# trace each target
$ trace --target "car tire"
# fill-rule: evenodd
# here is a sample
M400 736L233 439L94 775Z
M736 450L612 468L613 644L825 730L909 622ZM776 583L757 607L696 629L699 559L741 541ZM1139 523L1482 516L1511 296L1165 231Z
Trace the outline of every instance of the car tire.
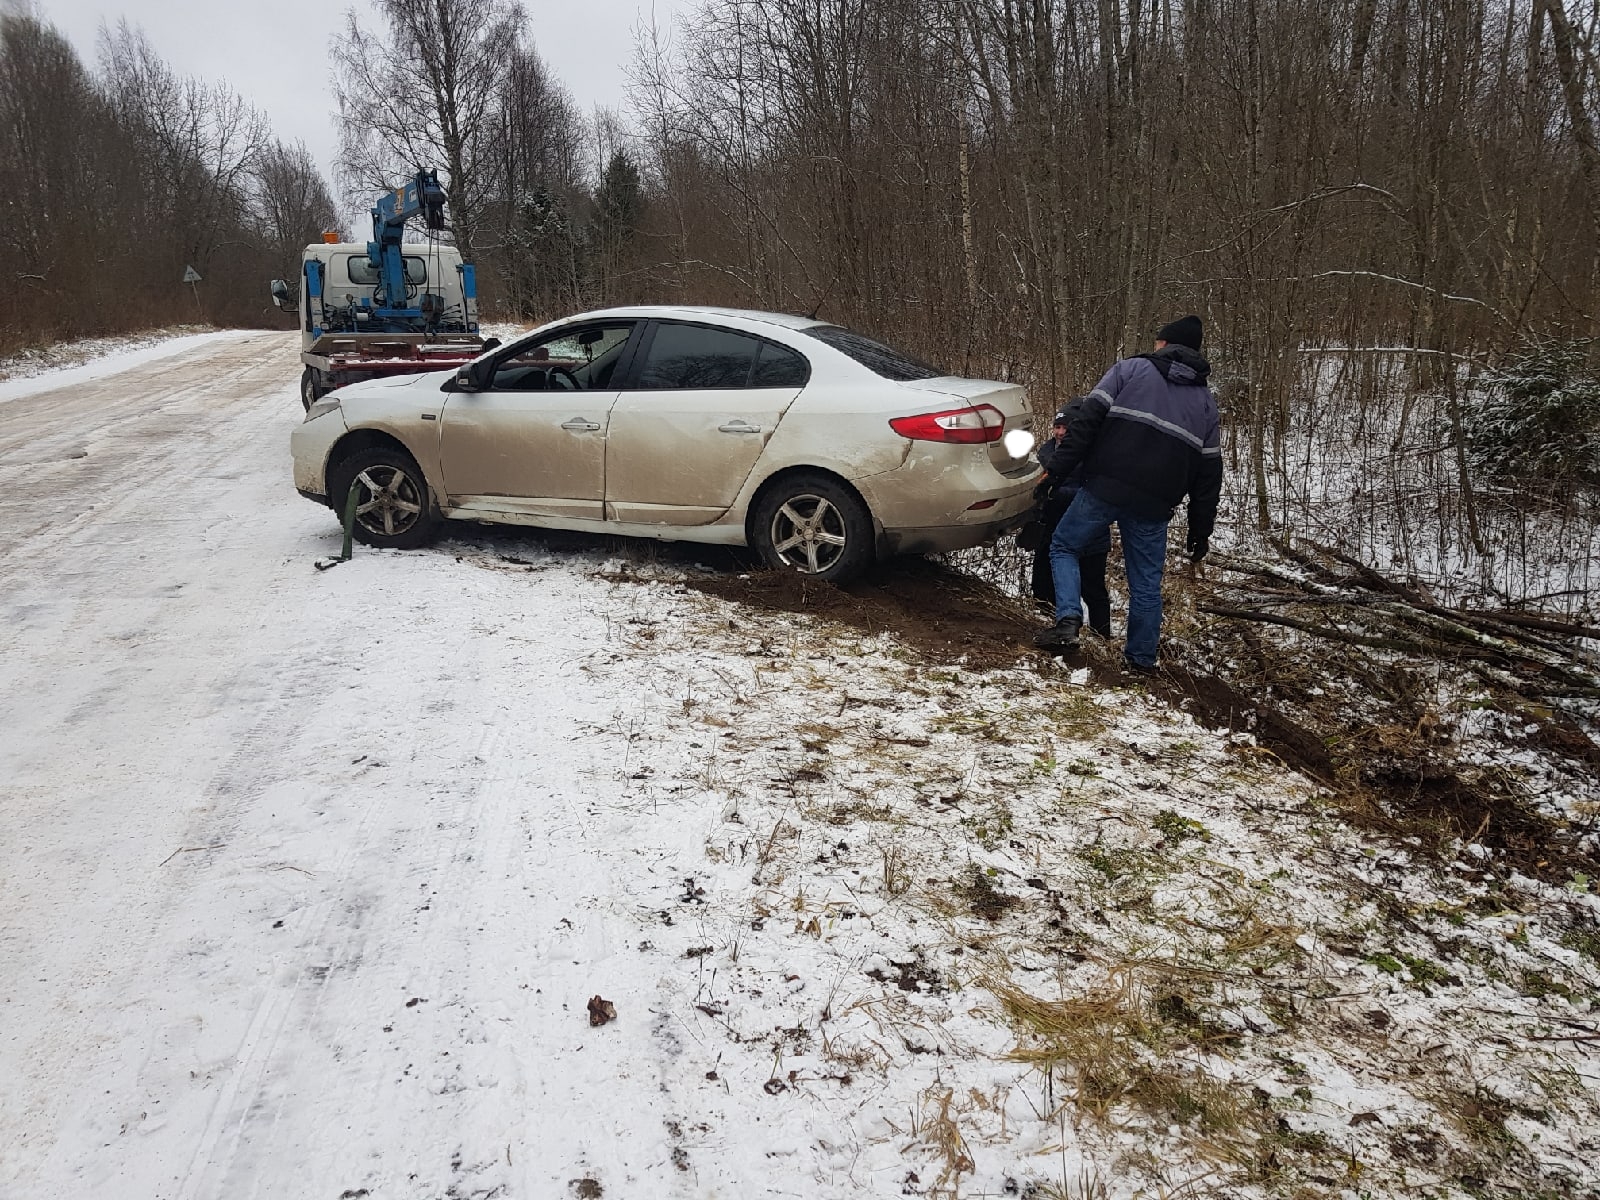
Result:
M876 553L874 527L870 512L858 496L839 481L822 474L803 473L790 476L765 490L754 508L751 525L752 543L771 568L792 571L821 582L843 583L858 576L872 564Z
M329 503L342 522L351 486L359 489L357 512L353 530L354 539L377 548L409 549L422 546L434 537L440 520L423 473L410 455L396 448L378 447L360 451L336 464L329 472Z
M306 366L303 371L300 386L301 397L304 408L308 413L311 406L324 395L325 391L321 388L318 374L313 368Z

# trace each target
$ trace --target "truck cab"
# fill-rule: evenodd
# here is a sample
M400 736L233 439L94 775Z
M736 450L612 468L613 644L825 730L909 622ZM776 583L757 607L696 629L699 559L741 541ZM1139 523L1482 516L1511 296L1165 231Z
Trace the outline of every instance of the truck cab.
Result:
M364 242L322 242L304 248L298 289L291 289L285 280L272 281L272 301L281 309L296 306L304 367L301 384L302 400L306 407L332 388L377 375L424 371L452 364L441 362L440 355L472 357L481 348L475 274L455 247L433 241L401 245L405 296L385 297L381 273Z

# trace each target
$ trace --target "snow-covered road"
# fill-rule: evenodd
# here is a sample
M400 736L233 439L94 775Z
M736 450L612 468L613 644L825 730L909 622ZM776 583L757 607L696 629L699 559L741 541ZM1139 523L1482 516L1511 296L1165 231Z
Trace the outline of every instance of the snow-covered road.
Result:
M299 417L291 340L248 334L82 386L12 400L0 420L0 846L5 902L0 914L0 1194L8 1198L328 1196L363 1187L387 1196L485 1195L516 1180L516 1195L557 1196L588 1169L619 1181L670 1161L663 1112L672 1088L659 1074L670 1045L646 1018L653 979L621 965L616 919L637 853L704 834L666 814L586 810L627 754L613 687L591 695L583 664L607 640L605 585L571 573L462 572L453 558L363 556L325 575L310 568L339 539L330 515L295 496L289 481L287 435ZM591 1032L582 1006L593 992L615 997L627 1020Z

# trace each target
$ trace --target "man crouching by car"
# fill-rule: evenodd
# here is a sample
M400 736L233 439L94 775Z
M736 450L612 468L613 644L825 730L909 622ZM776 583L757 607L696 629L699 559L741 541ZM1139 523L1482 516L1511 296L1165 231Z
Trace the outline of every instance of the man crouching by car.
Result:
M1051 557L1051 544L1054 532L1083 483L1082 464L1065 473L1056 473L1055 462L1061 457L1070 424L1082 413L1087 398L1076 397L1054 416L1050 438L1041 444L1037 453L1039 463L1048 473L1036 490L1039 524L1032 571L1032 594L1052 617L1056 612L1055 587ZM1110 599L1106 581L1109 534L1108 529L1100 543L1079 556L1082 605L1087 609L1089 627L1102 637L1110 637Z
M1203 331L1199 316L1186 316L1157 331L1154 352L1117 361L1087 398L1083 413L1073 421L1052 463L1052 473L1066 473L1082 465L1084 482L1056 529L1051 545L1057 623L1034 638L1036 645L1061 654L1077 649L1082 621L1080 559L1098 549L1113 522L1118 524L1129 590L1128 629L1123 663L1143 674L1155 670L1162 618L1161 584L1165 565L1168 523L1178 504L1188 497L1188 555L1197 562L1206 555L1220 497L1222 474L1218 409L1206 382L1211 367L1200 353Z

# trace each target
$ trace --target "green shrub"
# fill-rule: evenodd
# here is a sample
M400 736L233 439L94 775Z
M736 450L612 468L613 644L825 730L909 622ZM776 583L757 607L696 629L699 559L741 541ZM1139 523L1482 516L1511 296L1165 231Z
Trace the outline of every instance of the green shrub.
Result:
M1549 483L1578 482L1600 487L1600 370L1589 358L1588 342L1552 342L1529 347L1507 359L1502 366L1486 375L1483 388L1471 399L1466 416L1468 449L1475 467L1494 478L1538 479Z

